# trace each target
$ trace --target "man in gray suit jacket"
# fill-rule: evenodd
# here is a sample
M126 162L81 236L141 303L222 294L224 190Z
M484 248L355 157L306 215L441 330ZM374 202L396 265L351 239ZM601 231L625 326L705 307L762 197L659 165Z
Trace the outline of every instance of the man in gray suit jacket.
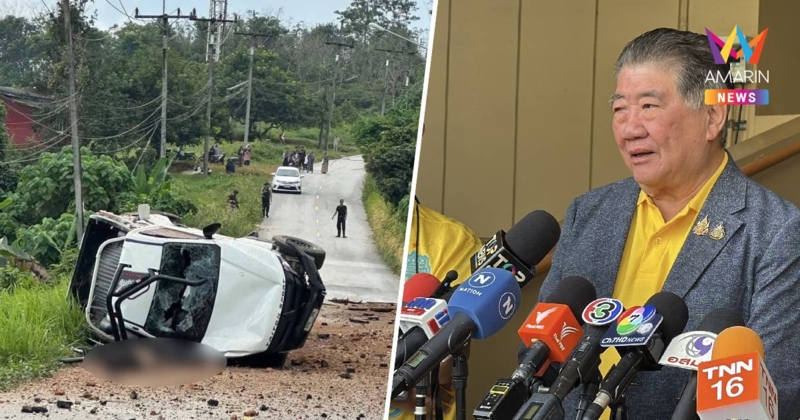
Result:
M633 177L584 193L569 205L549 273L541 288L540 300L549 295L564 276L584 276L596 286L598 297L616 297L624 287L617 282L621 264L627 267L639 261L623 261L623 255L631 255L632 237L643 233L632 229L644 203L655 207L665 223L687 216L695 228L678 238L678 253L666 271L668 275L651 283L683 298L689 309L689 321L684 331L694 331L708 312L719 307L739 309L746 325L760 336L765 346L765 362L779 392L779 419L796 420L800 417L800 223L800 209L744 176L724 149L727 106L704 104L704 90L729 88L705 81L706 73L728 70L714 63L706 36L669 29L658 29L639 36L625 47L616 64L617 89L612 98L613 130L620 152ZM666 367L657 372L638 372L624 395L630 420L670 419L689 372ZM574 418L578 393L573 391L564 404L567 419ZM656 233L639 250L646 256L661 239ZM639 270L628 273L633 283L652 281ZM696 210L688 205L703 191L708 196ZM622 301L626 307L644 303Z

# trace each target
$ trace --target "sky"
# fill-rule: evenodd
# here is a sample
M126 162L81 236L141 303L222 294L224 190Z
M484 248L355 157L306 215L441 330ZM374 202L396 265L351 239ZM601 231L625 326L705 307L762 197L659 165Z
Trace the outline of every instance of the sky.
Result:
M282 20L297 23L303 22L309 25L324 23L335 22L337 16L334 11L344 9L350 4L349 0L228 0L228 14L237 13L242 15L248 10L275 16L280 11ZM89 8L97 11L97 28L105 29L116 24L121 24L129 19L122 13L126 11L129 15L134 16L134 9L138 7L140 14L153 15L162 13L162 0L95 0ZM10 14L30 16L38 12L57 7L57 0L0 0L0 15ZM209 10L209 0L166 0L166 11L171 14L179 7L182 14L188 14L195 7L198 16L207 17ZM417 0L418 9L416 14L421 18L413 23L414 28L427 30L431 24L429 12L433 1L425 0ZM124 7L120 7L120 1Z

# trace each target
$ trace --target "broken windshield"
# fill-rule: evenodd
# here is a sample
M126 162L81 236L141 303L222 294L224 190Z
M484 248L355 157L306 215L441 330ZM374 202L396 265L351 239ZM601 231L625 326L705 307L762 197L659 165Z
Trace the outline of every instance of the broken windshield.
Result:
M158 280L154 298L144 328L154 336L177 338L200 342L209 323L215 299L218 281L220 264L220 248L213 244L199 244L169 243L164 245L160 274L196 281L203 280L201 284L193 286L167 280Z

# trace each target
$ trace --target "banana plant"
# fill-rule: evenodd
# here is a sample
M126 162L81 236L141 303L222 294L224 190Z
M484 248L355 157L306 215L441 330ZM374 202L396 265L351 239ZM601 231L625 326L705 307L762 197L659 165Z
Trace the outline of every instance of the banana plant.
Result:
M9 197L4 200L5 201L0 202L0 210L1 210L6 207L12 203L12 201L11 197Z
M0 257L8 259L19 259L27 261L32 261L33 257L21 250L9 244L6 237L2 237L0 240Z
M149 196L154 193L164 193L169 192L171 186L171 182L168 175L168 170L172 163L172 160L165 158L161 158L155 165L148 176L144 167L140 165L136 171L131 173L131 180L134 194Z

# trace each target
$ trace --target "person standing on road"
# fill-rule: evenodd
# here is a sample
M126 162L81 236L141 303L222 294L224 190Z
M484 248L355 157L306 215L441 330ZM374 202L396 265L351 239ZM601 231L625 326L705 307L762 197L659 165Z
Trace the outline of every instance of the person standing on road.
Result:
M272 193L270 183L268 180L264 185L261 190L262 210L263 217L268 218L269 216L270 205L272 201Z
M346 229L347 207L344 203L344 199L340 199L340 203L337 207L332 219L338 215L337 224L337 237L341 237L346 238L345 227Z
M321 171L323 174L327 174L328 170L329 160L327 155L327 151L323 153L322 164Z
M311 173L313 173L313 168L314 164L315 156L313 151L311 151L308 156L308 166L307 171Z

